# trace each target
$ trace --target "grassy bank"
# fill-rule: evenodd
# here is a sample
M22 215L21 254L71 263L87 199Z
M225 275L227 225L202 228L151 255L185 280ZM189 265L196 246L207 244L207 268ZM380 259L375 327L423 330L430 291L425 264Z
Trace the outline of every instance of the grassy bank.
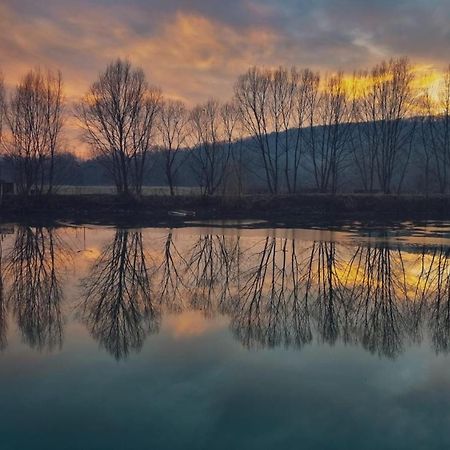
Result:
M0 208L0 221L66 221L76 223L127 224L134 225L157 224L181 225L187 220L264 220L272 224L291 226L314 222L353 221L372 222L411 220L441 220L450 219L450 196L433 196L429 197L412 195L393 196L360 194L338 195L311 194L273 196L263 195L246 196L239 198L202 198L195 196L150 196L139 199L125 199L112 195L59 195L37 198L24 198L13 196L4 196ZM169 216L169 211L179 209L196 211L195 219Z

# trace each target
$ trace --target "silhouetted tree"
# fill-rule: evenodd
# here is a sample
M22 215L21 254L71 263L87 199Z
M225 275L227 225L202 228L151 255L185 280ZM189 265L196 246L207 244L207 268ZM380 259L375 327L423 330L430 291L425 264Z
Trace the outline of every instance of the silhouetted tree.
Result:
M350 107L342 73L325 78L322 88L317 77L310 80L311 85L307 92L308 111L309 117L309 132L307 136L307 144L311 157L316 188L321 192L336 192L338 188L338 181L348 150L349 125L351 108Z
M231 154L231 146L226 135L224 127L224 116L222 107L216 100L209 100L207 103L194 107L191 113L191 120L193 144L191 153L193 160L193 167L203 194L206 195L212 195L217 193L219 189L224 183Z
M399 190L408 164L411 151L412 139L416 123L406 121L413 111L414 99L414 94L412 86L413 75L409 61L405 57L382 62L369 73L362 73L363 83L353 110L354 118L361 126L355 129L358 133L353 146L355 160L361 176L364 187L370 191L374 189L374 174L376 174L379 186L384 193L391 193L393 186L394 176L400 179L397 190Z
M427 180L429 179L429 167L431 160L433 163L433 168L437 178L439 191L441 193L445 193L448 188L448 174L450 163L450 65L444 73L436 93L431 93L429 86L425 91L423 97L423 115L421 123L423 146L426 158L425 176ZM426 189L428 190L428 182L426 182ZM436 100L433 96L437 96Z
M94 154L101 157L113 179L119 194L128 195L132 193L141 195L144 173L148 154L154 145L154 135L156 127L156 120L160 109L161 97L160 91L149 86L145 78L144 72L139 68L133 68L130 62L118 59L117 61L110 63L106 69L91 86L89 91L77 108L77 114L84 131L84 139L91 147Z
M6 112L6 121L8 128L8 139L5 145L7 153L13 164L18 192L25 195L51 193L53 188L54 176L54 164L55 154L58 150L60 136L63 123L63 106L62 77L60 72L54 73L50 71L44 73L38 69L27 73L15 90L7 105Z
M165 173L171 196L175 195L174 186L175 178L177 173L185 159L180 157L181 150L186 147L189 130L189 114L184 104L179 101L172 101L168 100L162 104L160 121L159 122L159 128L163 149Z

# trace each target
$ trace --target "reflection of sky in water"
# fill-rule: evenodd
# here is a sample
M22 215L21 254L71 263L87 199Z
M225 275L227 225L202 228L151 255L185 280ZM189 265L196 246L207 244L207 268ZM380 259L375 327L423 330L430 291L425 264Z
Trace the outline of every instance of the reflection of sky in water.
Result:
M206 448L410 449L415 448L433 449L448 448L450 437L448 430L450 403L450 363L444 351L436 352L428 316L421 323L419 338L412 339L405 323L400 327L405 343L394 357L368 351L360 341L350 340L346 345L341 334L333 346L323 341L317 324L312 341L298 350L295 345L268 348L262 345L244 346L230 323L236 315L229 310L213 311L200 305L162 313L159 330L146 335L142 347L117 361L90 332L90 326L78 311L84 300L80 280L90 275L92 267L115 236L115 230L86 230L86 252L83 230L58 230L59 236L71 249L71 262L58 272L63 284L63 344L51 350L31 348L23 334L12 307L8 306L7 344L0 355L0 395L3 413L0 427L1 449L43 448L79 449L142 448ZM419 279L424 257L428 266L438 257L415 248L401 253L408 286L408 301L413 300L412 284ZM168 230L145 230L143 241L149 267L160 267ZM176 230L175 237L182 258L189 260L187 254L204 230ZM260 255L265 233L260 230L241 232L241 247ZM355 244L338 249L340 273L354 273L345 270L357 250ZM3 271L14 240L9 235L3 242ZM252 256L252 262L241 261L244 274L257 265ZM418 316L407 315L401 307L400 320ZM392 259L392 270L399 270L398 259ZM299 248L310 248L311 241L306 241ZM393 298L397 303L402 300L398 291ZM182 297L192 288L179 290ZM336 241L343 245L347 236ZM399 255L394 245L392 256ZM278 240L291 236L279 234ZM301 240L301 232L297 232L296 239ZM6 291L11 288L5 279Z

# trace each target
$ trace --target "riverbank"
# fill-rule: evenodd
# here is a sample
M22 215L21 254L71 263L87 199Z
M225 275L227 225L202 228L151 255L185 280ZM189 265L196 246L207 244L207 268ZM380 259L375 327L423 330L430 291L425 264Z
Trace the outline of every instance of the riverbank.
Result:
M416 220L450 220L450 196L387 195L347 194L332 195L324 194L272 195L256 195L239 197L217 197L203 198L196 196L150 196L139 199L126 199L113 195L58 195L29 198L14 196L5 196L0 206L0 221L33 222L65 221L78 224L87 223L142 225L182 225L187 222L211 220L243 220L264 221L269 225L292 227L314 222L329 223L342 221L381 222ZM195 217L184 217L180 215L173 215L169 213L178 210L195 211Z

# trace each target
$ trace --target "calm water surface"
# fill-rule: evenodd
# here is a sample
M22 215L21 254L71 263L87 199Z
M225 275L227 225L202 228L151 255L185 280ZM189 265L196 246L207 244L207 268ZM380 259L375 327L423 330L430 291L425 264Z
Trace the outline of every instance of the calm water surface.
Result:
M119 229L103 227L42 228L7 225L1 227L0 328L0 449L334 449L450 449L450 228L444 225L406 226L400 230L338 231L263 229L258 230L214 227L171 229Z

